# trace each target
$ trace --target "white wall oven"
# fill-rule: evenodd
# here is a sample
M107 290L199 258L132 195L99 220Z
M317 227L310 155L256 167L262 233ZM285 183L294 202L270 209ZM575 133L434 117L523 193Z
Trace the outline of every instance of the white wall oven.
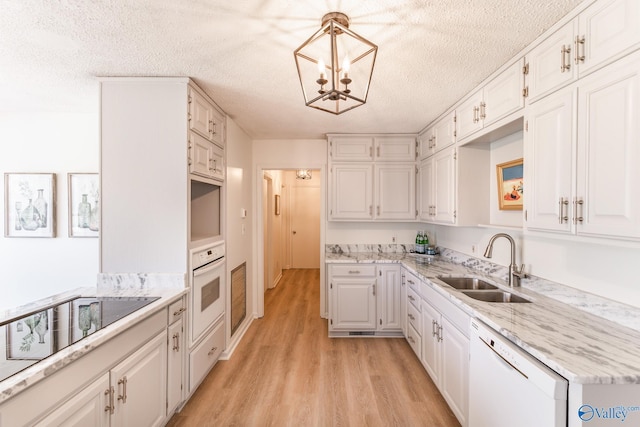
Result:
M192 251L191 262L192 267L191 312L191 328L190 339L191 345L195 344L212 325L224 314L225 308L226 271L225 266L225 251L224 240Z

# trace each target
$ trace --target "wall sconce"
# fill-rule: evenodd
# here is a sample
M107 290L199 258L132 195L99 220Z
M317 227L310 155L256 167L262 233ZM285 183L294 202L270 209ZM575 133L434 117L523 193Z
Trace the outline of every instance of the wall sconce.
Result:
M312 178L311 173L311 171L307 169L300 169L296 170L296 178L305 180L306 179L310 179Z

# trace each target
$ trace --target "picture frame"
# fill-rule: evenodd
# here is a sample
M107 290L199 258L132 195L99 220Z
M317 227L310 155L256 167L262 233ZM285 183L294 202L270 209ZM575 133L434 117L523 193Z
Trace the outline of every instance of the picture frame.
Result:
M275 215L280 215L280 195L276 194L275 197Z
M52 173L4 173L5 188L4 237L55 237L56 225L56 189L55 185L56 175Z
M54 319L54 310L50 308L18 319L6 325L6 356L7 360L41 360L53 354L55 350Z
M523 191L524 180L523 167L523 158L518 159L496 165L497 177L498 201L500 210L523 210L523 200L524 196Z
M68 173L68 207L69 217L68 222L69 237L98 237L100 228L99 185L98 173Z
M70 342L74 343L87 336L95 332L101 328L102 320L102 303L94 298L77 298L71 302L70 312L71 310Z

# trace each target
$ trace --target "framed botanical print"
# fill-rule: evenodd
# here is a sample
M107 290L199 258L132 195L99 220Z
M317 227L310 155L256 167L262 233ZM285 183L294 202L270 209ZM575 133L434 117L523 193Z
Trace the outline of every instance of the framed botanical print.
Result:
M523 179L523 158L519 159L497 165L498 198L500 210L523 210Z
M5 237L55 237L56 216L55 173L5 173L5 210L4 214L5 222Z
M68 208L69 216L69 222L68 227L69 233L69 237L98 237L99 233L100 219L99 192L98 173L70 173L68 176L68 186L69 204Z

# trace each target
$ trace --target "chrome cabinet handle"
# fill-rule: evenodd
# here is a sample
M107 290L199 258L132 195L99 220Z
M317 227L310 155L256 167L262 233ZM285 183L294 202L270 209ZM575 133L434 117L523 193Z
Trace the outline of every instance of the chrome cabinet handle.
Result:
M473 108L473 123L475 123L479 122L478 114L479 110L479 107L475 106Z
M574 224L581 223L583 223L583 211L584 201L580 198L575 198L573 204L574 202L574 216L573 220ZM580 207L580 213L578 213L578 207Z
M432 320L432 336L436 336L437 332L437 322L434 320Z
M441 325L438 325L438 342L444 341L443 340L442 333L442 329L443 329Z
M122 401L123 404L126 403L127 397L127 393L126 389L127 385L127 378L125 375L123 378L118 381L118 387L120 390L120 385L122 385L122 394L119 395L117 399Z
M480 105L480 119L484 120L486 117L486 104L485 102L481 102Z
M413 337L409 335L407 338L408 340L415 344L416 341L415 341Z
M561 68L561 72L569 71L571 67L570 55L571 51L571 46L562 45L561 52L561 61L562 63ZM568 58L569 60L566 59Z
M574 43L575 47L575 56L574 60L576 65L580 63L580 62L584 63L585 57L584 51L585 45L585 36L579 37L581 36L576 36L575 39ZM580 55L580 46L582 46L582 55Z
M376 211L378 216L380 215L380 207L378 204Z
M409 295L408 298L409 300L414 301L415 301L415 298L411 295Z
M103 393L108 397L108 403L106 407L105 405L104 411L109 413L112 414L114 413L115 407L113 399L114 395L114 388L115 387L111 386Z
M411 320L415 321L415 316L414 316L410 313L409 312L408 316Z
M348 274L360 274L360 271L358 270L350 270L349 269Z
M373 284L372 287L372 295L375 296L376 294L376 284Z
M409 279L407 279L407 282L413 285L414 284L415 284L413 280Z
M172 337L173 341L173 348L171 348L175 351L179 351L179 333L175 333Z
M565 222L568 222L568 217L566 211L568 207L569 201L563 197L559 197L559 223L562 224Z
M373 215L373 207L371 204L369 207L369 214L370 216Z
M214 354L215 354L216 350L217 352L217 347L213 347L208 353L207 355L210 356Z
M183 307L182 306L179 310L175 311L174 311L173 315L174 317L177 316L181 315L182 313L186 311L187 310Z

